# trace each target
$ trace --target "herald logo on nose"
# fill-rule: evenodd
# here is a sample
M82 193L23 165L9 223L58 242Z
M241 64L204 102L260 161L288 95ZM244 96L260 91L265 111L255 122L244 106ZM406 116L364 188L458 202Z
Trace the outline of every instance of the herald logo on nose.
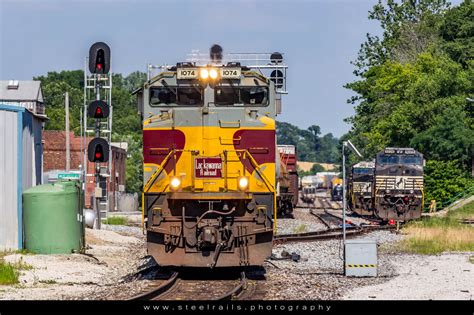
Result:
M222 178L222 159L219 157L207 157L205 158L195 158L195 178Z

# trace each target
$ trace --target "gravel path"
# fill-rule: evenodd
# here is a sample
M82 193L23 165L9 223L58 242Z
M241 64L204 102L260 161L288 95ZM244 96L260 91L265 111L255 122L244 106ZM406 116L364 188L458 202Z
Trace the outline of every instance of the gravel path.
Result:
M145 237L145 236L141 227L134 226L116 225L110 225L102 224L102 228L105 230L112 231L118 233L122 235L131 236L141 239Z
M469 262L469 258L474 253L450 253L433 256L411 255L404 254L396 255L391 255L391 262L394 266L398 276L387 282L381 284L368 286L347 292L342 299L366 299L389 300L410 300L414 299L425 300L431 299L436 300L472 300L474 296L474 264Z
M291 254L295 252L301 256L301 260L297 262L289 260L270 260L266 263L267 277L266 287L267 291L265 298L274 300L283 299L311 300L318 299L341 299L346 292L356 287L378 284L385 282L398 274L392 262L392 255L384 251L379 251L378 278L346 278L343 273L342 244L340 240L329 240L312 242L283 244L275 246L272 254L279 259L283 250ZM387 231L375 231L359 238L375 239L379 245L389 246L394 242L399 241L403 236Z
M127 297L139 291L147 284L143 281L128 281L127 279L136 272L138 267L148 261L143 258L146 254L143 235L136 237L121 234L108 230L96 230L86 229L86 241L87 245L86 254L56 255L13 254L4 257L5 261L12 263L20 261L32 267L20 272L19 284L11 286L1 286L0 299L11 300L21 300L25 299L42 300L57 299L62 300L81 299L118 299Z
M322 230L326 229L326 226L322 223L314 216L309 213L309 209L297 208L293 210L294 219L289 219L281 218L277 219L277 234L283 234L302 233L306 232Z

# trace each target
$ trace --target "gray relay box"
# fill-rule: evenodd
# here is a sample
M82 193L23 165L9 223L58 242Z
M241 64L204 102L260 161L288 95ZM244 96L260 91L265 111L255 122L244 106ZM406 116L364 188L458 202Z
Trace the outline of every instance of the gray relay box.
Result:
M373 240L368 240L346 240L345 249L345 276L362 277L377 277L377 243Z

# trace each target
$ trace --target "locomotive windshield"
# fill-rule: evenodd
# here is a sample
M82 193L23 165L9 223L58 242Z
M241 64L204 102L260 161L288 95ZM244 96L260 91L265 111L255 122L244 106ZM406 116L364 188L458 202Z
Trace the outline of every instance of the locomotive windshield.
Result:
M265 106L268 105L268 88L259 86L247 87L221 86L215 87L215 105L221 105L228 106L236 104L242 104L251 106L254 105L261 105Z
M409 164L422 165L423 161L422 157L418 156L412 156L400 155L402 156L394 155L380 155L378 159L378 163L381 164Z
M381 155L380 157L379 155L378 162L380 164L398 164L399 162L399 156L389 155Z
M423 163L423 161L421 157L417 156L401 156L400 159L401 164L409 164L422 165Z
M199 106L203 104L203 92L202 88L194 86L181 86L177 87L169 86L161 86L157 87L150 87L150 106L184 105L182 106Z
M371 174L373 173L373 169L371 168L354 168L353 171L354 174L363 175L367 174Z

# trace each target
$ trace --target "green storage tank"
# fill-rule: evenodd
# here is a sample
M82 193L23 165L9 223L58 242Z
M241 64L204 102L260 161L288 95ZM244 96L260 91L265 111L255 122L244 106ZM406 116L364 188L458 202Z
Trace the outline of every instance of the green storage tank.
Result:
M65 254L82 251L84 247L84 230L82 210L81 192L79 182L71 181L61 181L56 183L35 186L27 190L23 193L23 213L24 235L24 248L28 251L41 254Z

